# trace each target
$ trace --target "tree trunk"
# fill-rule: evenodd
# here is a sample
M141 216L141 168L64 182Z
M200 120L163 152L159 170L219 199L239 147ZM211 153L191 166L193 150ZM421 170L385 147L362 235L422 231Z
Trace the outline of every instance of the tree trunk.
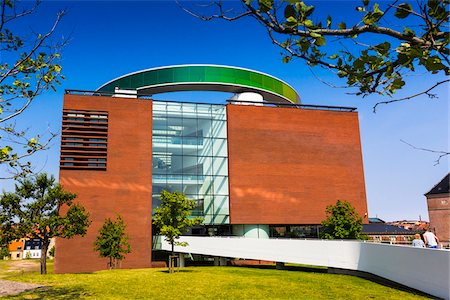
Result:
M46 262L48 246L49 246L49 241L48 239L44 239L42 242L41 254L40 263L40 270L41 274L47 274Z
M171 244L171 255L169 257L169 273L173 273L174 267L174 241L172 241Z

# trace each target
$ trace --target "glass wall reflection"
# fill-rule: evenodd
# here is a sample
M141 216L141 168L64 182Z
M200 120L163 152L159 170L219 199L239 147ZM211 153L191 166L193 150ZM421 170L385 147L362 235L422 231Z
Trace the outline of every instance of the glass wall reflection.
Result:
M189 198L197 201L197 208L193 215L202 215L205 219L204 224L229 224L228 164L227 155L226 106L220 105L153 101L152 156L152 169L153 209L160 204L159 194L162 190L183 192Z

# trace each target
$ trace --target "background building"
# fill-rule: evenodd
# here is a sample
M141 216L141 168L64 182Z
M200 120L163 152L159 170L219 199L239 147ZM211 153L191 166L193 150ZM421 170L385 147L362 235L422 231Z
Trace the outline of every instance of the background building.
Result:
M410 245L416 233L421 233L425 230L419 228L422 224L426 224L426 222L416 221L403 221L387 222L377 217L374 218L368 217L369 224L363 224L362 234L366 235L368 241L378 243L401 244L406 245Z
M99 258L93 250L93 243L100 227L106 218L121 214L127 224L132 251L123 262L123 268L150 267L152 254L152 211L159 203L159 192L164 190L184 192L188 197L197 201L195 214L204 216L204 225L193 229L189 234L231 235L264 238L286 235L300 237L317 237L317 226L325 217L325 208L339 200L348 200L367 223L367 212L358 119L357 113L352 108L312 106L300 104L300 97L288 84L269 75L246 69L211 65L191 65L158 68L132 73L111 81L94 92L68 91L64 98L61 148L60 183L68 190L77 194L79 200L89 211L92 223L85 237L57 240L55 269L57 273L94 271L107 268L107 260ZM236 93L226 104L193 103L152 100L151 95L166 92L193 90L221 91Z
M425 195L427 199L428 211L429 212L430 228L433 230L440 240L444 247L449 247L450 243L450 202L449 173Z
M412 230L412 231L425 232L429 225L429 222L421 220L399 220L397 221L393 221L387 222L387 224L396 226L401 227L405 229Z
M40 239L32 238L34 239L26 238L22 238L11 242L8 244L9 256L2 258L5 259L17 260L26 259L41 259L41 253L42 243ZM47 253L47 257L52 257L51 253L51 249L55 246L55 238L51 238L50 241Z
M25 239L19 239L19 240L11 242L8 246L9 253L9 257L6 257L12 260L19 260L25 258L23 255L23 251L24 247Z

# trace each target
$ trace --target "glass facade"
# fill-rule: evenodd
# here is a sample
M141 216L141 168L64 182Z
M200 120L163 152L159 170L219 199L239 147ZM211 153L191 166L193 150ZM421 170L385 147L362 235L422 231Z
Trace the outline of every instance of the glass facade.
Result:
M153 195L152 199L153 209L160 204L159 194L163 190L184 192L189 199L197 201L197 207L192 214L203 216L205 224L229 224L229 216L228 165L226 114L226 107L221 105L153 101L152 155L152 185Z

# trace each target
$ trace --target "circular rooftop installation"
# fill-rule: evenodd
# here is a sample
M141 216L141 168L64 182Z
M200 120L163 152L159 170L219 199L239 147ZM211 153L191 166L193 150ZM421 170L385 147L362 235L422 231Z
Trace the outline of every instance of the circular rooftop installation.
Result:
M168 66L144 70L128 74L113 80L101 86L97 91L114 93L116 88L123 90L136 90L139 95L151 95L160 93L180 91L216 91L237 93L252 92L258 93L262 95L265 101L275 102L300 104L300 98L296 91L289 85L283 81L270 75L247 69L235 67L214 65L181 65L177 66Z

